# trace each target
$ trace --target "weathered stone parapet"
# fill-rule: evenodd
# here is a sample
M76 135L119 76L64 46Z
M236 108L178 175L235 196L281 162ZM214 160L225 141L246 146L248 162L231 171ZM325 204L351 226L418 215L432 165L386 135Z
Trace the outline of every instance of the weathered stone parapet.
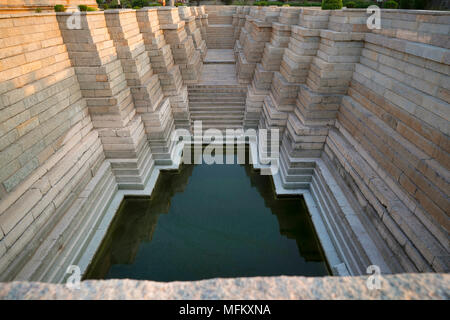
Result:
M222 299L226 300L243 299L256 299L260 300L277 299L344 299L357 299L409 300L420 299L447 300L450 287L450 276L446 274L398 274L382 276L380 289L372 290L367 286L368 276L350 277L289 277L285 276L275 277L263 277L228 279L216 279L188 282L175 282L165 283L149 281L125 280L85 281L81 282L79 290L72 290L63 285L26 282L17 282L0 284L0 299L8 300L35 299L50 300L81 299L85 300L96 299L133 299L137 300L146 299Z

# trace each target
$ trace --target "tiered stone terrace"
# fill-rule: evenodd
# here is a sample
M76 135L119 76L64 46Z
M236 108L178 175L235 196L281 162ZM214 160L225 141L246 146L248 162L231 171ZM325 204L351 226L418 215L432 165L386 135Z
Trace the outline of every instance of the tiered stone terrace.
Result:
M280 170L272 177L278 194L303 194L327 259L334 275L363 275L368 265L379 265L383 273L449 272L450 144L450 16L449 12L382 10L381 30L367 30L365 10L354 9L331 11L307 8L229 6L202 6L198 7L168 7L90 12L80 14L80 29L69 28L70 13L14 14L0 15L0 280L63 281L67 266L75 264L86 270L124 195L150 194L160 170L178 167L182 143L170 138L176 129L193 130L194 121L202 120L204 129L280 129ZM255 148L251 146L253 157L257 159ZM265 168L255 160L255 168Z

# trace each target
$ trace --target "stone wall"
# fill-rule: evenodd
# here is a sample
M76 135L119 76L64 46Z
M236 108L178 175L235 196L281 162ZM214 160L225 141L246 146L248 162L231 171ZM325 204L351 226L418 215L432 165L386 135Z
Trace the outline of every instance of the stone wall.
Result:
M447 47L450 24L448 15L432 14L424 15L391 13L385 17L393 19L386 21L387 27L374 34L367 34L359 62L355 66L346 96L342 99L336 124L337 129L327 139L325 151L335 162L343 154L335 149L341 137L351 145L349 156L341 158L341 164L352 161L354 151L361 157L352 170L362 170L354 180L359 185L359 189L368 192L365 196L377 213L376 223L384 222L397 242L406 251L414 266L420 271L434 270L439 271L448 271L449 191L449 128L450 112L448 92L450 53ZM375 195L378 200L370 199L369 194ZM388 27L395 28L395 32L391 32ZM405 41L407 37L416 42ZM417 28L411 32L412 25Z
M281 8L279 13L267 8L251 7L239 7L234 15L237 76L240 82L249 83L244 126L252 128L279 128L281 135L281 167L280 178L285 188L306 188L318 193L310 168L311 158L323 160L341 186L367 232L375 234L374 241L388 245L385 261L396 261L390 265L391 270L426 271L448 271L449 245L449 134L450 108L449 104L450 62L450 15L446 12L382 10L380 30L369 30L366 25L368 14L363 10L324 11L306 8ZM357 233L350 220L342 214L343 231L356 238Z
M0 262L0 280L21 279L51 280L58 276L57 266L77 257L118 189L144 189L156 165L172 165L175 142L170 137L176 127L189 128L190 120L187 102L187 89L182 76L194 82L199 75L202 58L201 51L206 49L196 22L196 13L191 18L190 31L198 44L198 51L194 47L190 36L188 45L173 41L177 38L186 39L185 23L181 21L176 8L170 9L170 16L180 24L174 30L164 19L160 25L157 18L167 8L138 10L113 10L82 13L74 21L71 13L50 13L0 16Z
M82 192L96 176L111 173L109 167L102 165L105 155L98 131L94 130L91 118L65 44L55 14L33 16L33 15L15 18L0 18L1 57L0 76L1 107L0 116L0 160L1 166L0 185L0 268L3 279L7 275L6 268L13 273L19 270L13 266L23 259L28 259L39 243L34 237L42 237L51 230L59 217L72 208L75 203L81 208L94 198L94 194L82 196Z

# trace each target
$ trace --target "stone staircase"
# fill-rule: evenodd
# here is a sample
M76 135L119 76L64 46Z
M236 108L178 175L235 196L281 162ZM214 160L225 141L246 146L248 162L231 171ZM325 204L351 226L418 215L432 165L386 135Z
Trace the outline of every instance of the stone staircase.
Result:
M233 49L235 40L234 37L234 30L235 28L232 23L233 21L233 13L234 15L237 7L231 7L221 8L213 6L209 6L207 10L208 10L208 25L206 29L206 44L209 49Z
M191 117L191 129L193 130L194 121L202 121L202 129L206 130L211 128L215 128L224 131L227 129L234 129L243 128L243 123L245 107L246 87L239 85L202 85L198 84L188 86L189 98L189 106Z
M234 26L231 24L209 24L207 28L207 47L214 49L233 49L235 40L234 37Z

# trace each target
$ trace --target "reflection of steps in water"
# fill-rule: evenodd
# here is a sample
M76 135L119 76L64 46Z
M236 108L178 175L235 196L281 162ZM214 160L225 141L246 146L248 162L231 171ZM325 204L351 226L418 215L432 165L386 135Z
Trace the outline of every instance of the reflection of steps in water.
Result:
M276 197L272 184L269 180L270 176L262 176L259 172L254 170L250 167L246 165L245 170L247 175L251 181L251 185L255 187L263 198L266 206L271 209L272 213L276 215L279 225L280 233L290 239L295 239L297 244L300 255L307 261L323 261L324 259L321 253L318 245L317 238L313 230L313 226L310 220L308 210L303 200L301 201L302 205L298 205L298 197ZM289 206L299 206L292 210L288 210Z
M327 273L323 257L311 226L306 208L298 197L293 199L280 199L275 196L269 176L262 176L248 165L228 171L222 166L214 168L199 165L197 174L193 175L194 165L182 165L178 171L162 172L155 186L151 198L128 199L119 210L106 239L86 275L87 279L122 277L130 277L138 279L163 279L167 281L174 279L200 279L202 274L212 277L235 275L235 264L232 260L220 262L220 258L226 258L230 252L235 252L239 256L241 248L251 250L235 262L243 269L238 272L245 276L266 275L277 274L281 264L282 274L296 274L297 263L301 266L308 262L313 262L303 270L308 274L317 268L317 274ZM273 254L277 262L262 268L252 260L245 262L247 257L264 260ZM256 207L245 202L248 196L260 199ZM236 193L231 200L221 197L227 194L229 188L235 189ZM178 198L173 198L175 193L192 192ZM182 261L189 261L189 257L195 257L195 263L191 262L184 266ZM180 215L179 209L183 210L192 205L188 213ZM270 212L276 215L279 225L278 229ZM247 159L249 151L248 146L242 148ZM254 216L264 211L268 216L260 217ZM169 216L159 219L161 213L169 213ZM242 217L240 212L249 214L250 218ZM191 181L193 189L185 189ZM283 260L288 251L291 258ZM198 265L198 259L207 259ZM162 224L155 233L157 223ZM218 201L218 208L211 205ZM192 194L194 189L199 198ZM178 245L176 239L183 239ZM241 176L236 181L238 171ZM205 239L208 245L203 246ZM207 184L212 183L214 188ZM202 190L201 185L207 188ZM159 264L164 260L164 265ZM201 151L201 147L195 148ZM219 211L225 208L225 212ZM253 232L253 236L247 237ZM285 244L277 247L281 243Z
M173 196L177 193L183 192L193 171L193 165L188 165L184 164L180 166L179 170L166 172L162 171L161 175L159 177L154 189L147 207L146 212L153 213L157 214L168 213L170 208L170 201Z
M119 216L120 220L114 232L113 241L120 244L120 246L112 246L111 255L111 260L113 264L130 264L134 261L138 251L140 243L143 241L149 241L151 240L157 223L158 215L153 215L145 214L146 210L148 207L148 199L135 200L128 200L124 207L124 212L129 212L126 217Z
M113 264L133 264L140 246L143 241L151 241L158 221L159 214L164 214L169 212L171 198L177 193L183 192L193 171L193 165L181 165L179 170L175 172L162 172L159 177L151 196L150 201L148 198L138 199L127 199L121 206L110 228L113 231L108 231L106 237L103 241L101 247L95 256L99 259L94 260L86 273L86 278L91 279L104 279ZM126 217L123 213L127 212Z

